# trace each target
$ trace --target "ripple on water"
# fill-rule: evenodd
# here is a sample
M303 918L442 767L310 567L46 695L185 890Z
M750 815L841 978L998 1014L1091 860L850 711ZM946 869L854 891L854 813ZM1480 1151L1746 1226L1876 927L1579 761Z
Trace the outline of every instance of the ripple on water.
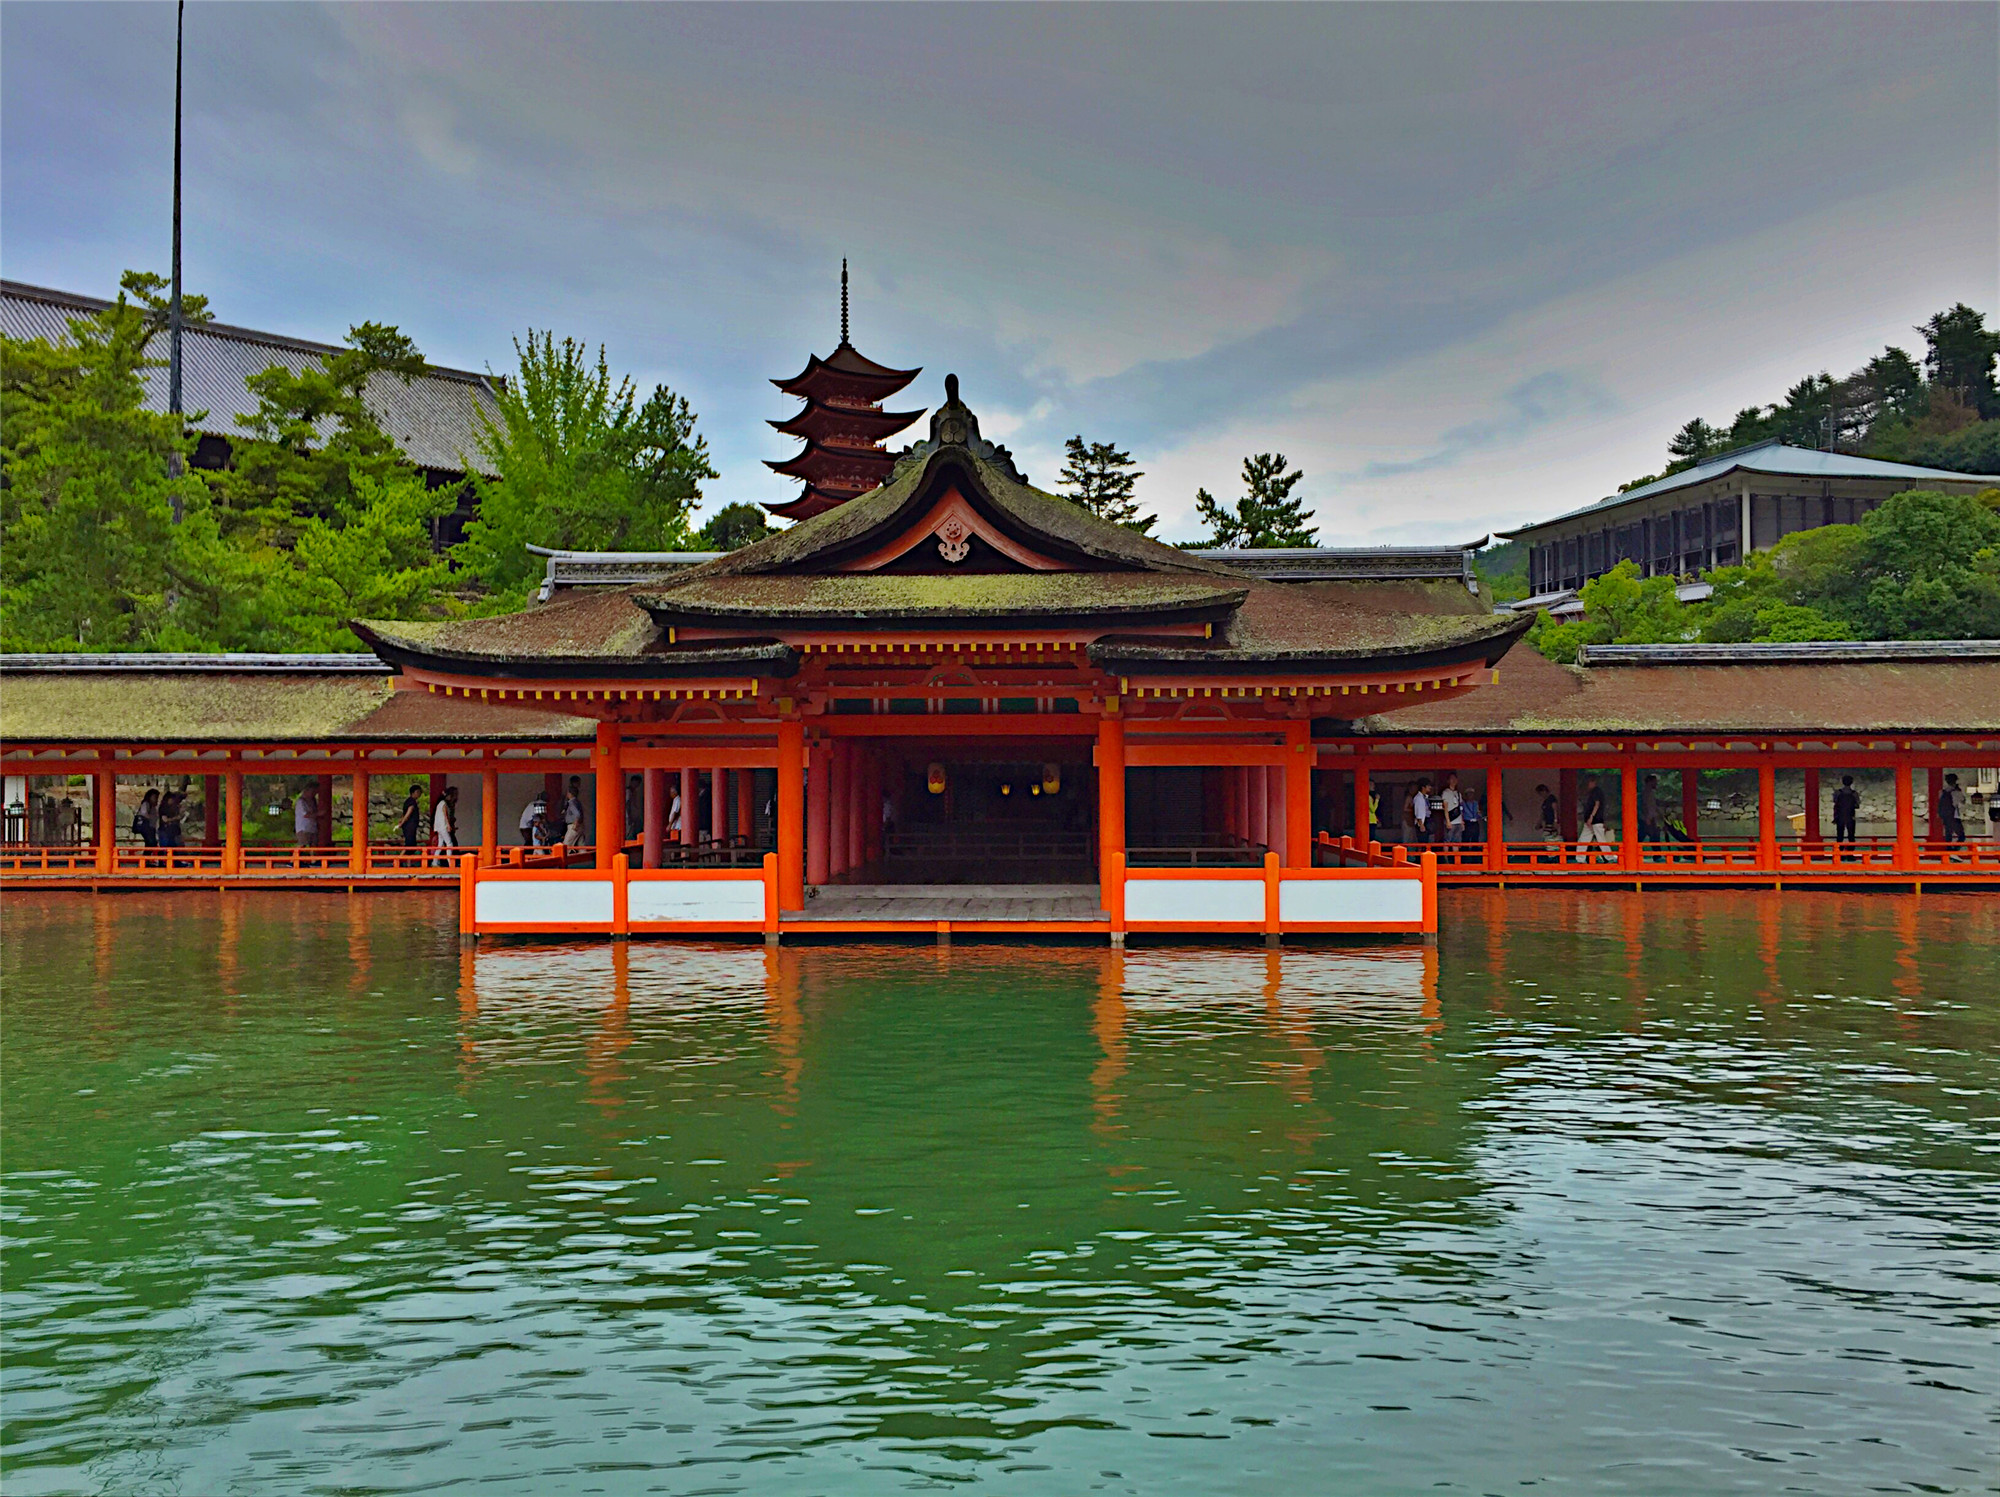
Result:
M6 1131L0 1461L7 1492L874 1491L952 1485L1002 1491L1489 1491L1541 1482L1600 1492L1986 1490L1999 1465L1995 1266L2000 1260L2000 939L1992 901L1806 896L1476 895L1449 898L1438 948L1080 950L503 945L461 956L448 904L427 897L10 898L0 956Z

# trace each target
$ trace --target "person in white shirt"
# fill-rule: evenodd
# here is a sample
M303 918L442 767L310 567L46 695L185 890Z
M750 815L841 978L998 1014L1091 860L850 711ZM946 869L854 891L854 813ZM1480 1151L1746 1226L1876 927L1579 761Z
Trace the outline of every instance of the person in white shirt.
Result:
M579 776L571 776L568 782L568 792L563 805L564 836L563 840L566 848L579 848L583 845L585 833L585 822L581 796L581 782Z
M524 848L535 846L535 829L537 823L545 813L547 804L545 793L537 793L530 802L520 817L518 827Z
M298 845L304 847L316 846L318 842L319 814L316 789L308 784L296 797L294 807L295 834Z
M449 865L457 847L455 813L458 791L456 787L448 787L438 799L433 810L433 846L440 864Z
M1410 817L1414 832L1414 840L1419 844L1427 844L1431 839L1430 820L1431 816L1430 781L1425 777L1418 781L1410 799Z
M1457 785L1457 776L1455 772L1447 772L1438 796L1439 806L1442 813L1442 840L1448 843L1459 843L1463 841L1464 824L1462 811L1463 799Z

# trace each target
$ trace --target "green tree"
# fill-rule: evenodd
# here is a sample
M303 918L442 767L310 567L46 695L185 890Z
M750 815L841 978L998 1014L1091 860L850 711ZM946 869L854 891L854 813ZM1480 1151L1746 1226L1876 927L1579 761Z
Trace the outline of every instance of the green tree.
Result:
M697 549L728 552L738 549L776 533L776 528L769 523L765 512L760 506L743 501L722 505L707 521L695 537Z
M1699 463L1725 447L1728 438L1702 418L1696 417L1685 424L1669 442L1669 454L1692 464Z
M1145 475L1137 469L1130 455L1108 443L1086 444L1080 434L1069 438L1066 447L1067 461L1060 475L1061 495L1097 517L1145 535L1157 522L1157 516L1140 513L1134 494L1137 480Z
M1909 420L1921 412L1923 398L1923 380L1921 368L1904 349L1891 346L1870 360L1858 376L1870 387L1875 401L1874 422Z
M361 646L345 625L354 617L411 618L450 612L452 574L430 545L430 522L454 507L450 490L432 490L378 421L365 396L377 379L410 379L424 371L424 360L413 342L393 327L366 322L350 329L347 345L298 370L274 364L246 380L259 405L254 413L238 418L246 433L235 445L232 467L215 478L227 533L263 567L264 585L256 606L255 645L269 649L355 650Z
M1313 512L1303 509L1303 499L1291 494L1303 477L1302 469L1286 473L1287 459L1282 453L1264 453L1245 458L1241 475L1247 492L1231 510L1216 500L1205 489L1197 490L1196 502L1197 517L1210 528L1210 537L1194 544L1204 547L1247 549L1312 547L1317 528L1308 524Z
M0 648L11 650L213 649L222 630L241 626L242 594L250 585L221 542L204 484L194 476L169 477L169 458L186 458L191 446L180 419L145 409L146 346L154 327L143 294L152 278L128 272L116 301L98 314L72 319L68 341L0 339ZM184 512L184 523L173 520L176 500Z
M462 566L507 604L526 596L540 572L526 544L579 549L681 550L691 545L689 516L701 499L701 482L718 478L688 402L662 385L641 405L630 378L613 379L602 346L593 363L584 344L529 330L525 343L516 340L518 369L498 396L499 422L482 418L481 450L489 476L474 476L480 508L457 555Z
M1936 315L1918 329L1927 339L1925 366L1932 384L1951 392L1983 420L2000 416L2000 389L1996 389L1996 359L2000 359L2000 334L1986 329L1984 315L1961 302Z

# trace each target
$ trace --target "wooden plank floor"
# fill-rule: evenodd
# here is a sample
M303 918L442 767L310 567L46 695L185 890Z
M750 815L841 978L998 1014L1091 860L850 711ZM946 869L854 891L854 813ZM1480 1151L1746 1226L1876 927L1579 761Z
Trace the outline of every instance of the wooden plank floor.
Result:
M928 922L1101 922L1108 919L1095 884L945 885L894 884L890 885L829 885L810 890L806 910L784 916L784 924L827 922L917 921Z

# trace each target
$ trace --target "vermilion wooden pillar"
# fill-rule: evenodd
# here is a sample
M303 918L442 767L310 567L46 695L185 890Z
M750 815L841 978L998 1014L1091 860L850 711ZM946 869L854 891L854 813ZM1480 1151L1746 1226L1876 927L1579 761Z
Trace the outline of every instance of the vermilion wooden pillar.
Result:
M1123 905L1110 903L1122 894L1112 887L1120 876L1115 865L1126 850L1125 803L1125 726L1122 718L1108 714L1099 718L1096 748L1097 752L1099 857L1101 895L1106 907L1115 913Z
M115 869L117 826L116 778L113 771L97 770L93 784L93 830L96 843L98 872L108 874Z
M593 772L595 776L595 867L602 871L611 872L614 857L622 851L624 816L624 784L621 761L621 737L617 723L598 723L596 748L593 757Z
M806 827L807 818L804 728L796 719L784 719L779 722L776 806L776 835L780 909L797 911L804 907Z
M693 847L698 843L699 821L698 772L691 768L684 768L679 771L680 811L678 839L683 847Z
M1563 841L1573 842L1577 839L1579 810L1578 795L1578 771L1572 768L1565 768L1558 771L1558 805L1559 827Z
M848 870L848 825L851 807L850 779L852 767L851 747L844 741L836 739L828 743L829 779L828 791L829 809L828 860L830 877L838 878Z
M1639 807L1639 769L1636 759L1628 757L1620 766L1620 865L1629 872L1640 867L1640 849L1638 833Z
M1245 842L1251 841L1250 782L1250 771L1244 766L1234 766L1225 770L1230 828L1232 835Z
M317 846L330 849L334 844L333 790L335 777L331 774L324 774L317 777L316 791L319 807L319 818L317 836Z
M1246 769L1248 804L1248 841L1269 848L1272 836L1269 820L1270 795L1268 785L1269 771L1267 766L1257 765Z
M728 778L730 773L722 767L715 767L710 771L711 789L710 838L716 845L726 842L728 835L727 827L729 803Z
M482 770L481 787L481 833L480 860L482 866L493 867L499 863L500 821L499 817L500 779L498 768L489 767ZM356 775L357 797L364 793L365 787L364 777ZM357 811L357 826L365 820L365 815ZM366 803L357 799L357 808Z
M1685 767L1680 770L1683 830L1690 839L1699 841L1699 768Z
M1934 766L1928 769L1925 807L1927 828L1926 843L1943 843L1945 832L1944 824L1936 812L1940 794L1943 790L1945 769Z
M642 850L642 866L647 869L658 869L662 862L667 804L666 773L663 768L648 768L643 771Z
M867 788L870 776L869 763L872 751L864 744L854 744L850 752L848 784L849 806L847 825L847 858L849 870L860 869L867 862Z
M735 779L736 797L736 836L740 837L746 846L754 847L756 843L755 814L755 771L750 769L739 770Z
M1370 804L1371 798L1370 772L1365 764L1357 764L1353 772L1355 842L1362 846L1371 840L1374 834L1371 824Z
M1777 863L1775 764L1768 755L1758 761L1758 793L1759 867L1766 869L1776 869Z
M831 811L830 782L830 744L823 740L813 744L810 767L805 777L806 825L805 840L805 882L814 885L826 884L830 876ZM804 908L802 902L793 908Z
M1917 852L1914 831L1914 774L1913 767L1907 755L1900 755L1895 762L1896 861L1899 868L1910 870L1917 866Z
M350 870L356 873L366 872L368 864L370 837L369 819L367 812L370 778L367 771L358 769L353 772L351 790L354 808L351 837Z
M1487 767L1484 803L1481 809L1485 817L1485 860L1489 871L1499 871L1505 867L1504 820L1504 793L1503 770L1497 761Z
M222 842L223 817L221 776L212 774L203 776L204 817L204 845L210 849L219 847Z
M1286 738L1287 756L1284 790L1286 867L1310 867L1312 863L1312 775L1313 753L1309 721L1297 720L1288 723Z
M1821 818L1819 770L1810 768L1803 771L1804 787L1804 821L1803 836L1808 843L1817 845L1821 839Z
M863 863L868 864L880 862L882 855L884 756L880 748L869 748L865 757L866 774L863 789Z
M225 797L223 820L224 849L223 871L228 874L240 873L242 866L242 837L244 798L244 777L240 769L231 769L224 775Z

